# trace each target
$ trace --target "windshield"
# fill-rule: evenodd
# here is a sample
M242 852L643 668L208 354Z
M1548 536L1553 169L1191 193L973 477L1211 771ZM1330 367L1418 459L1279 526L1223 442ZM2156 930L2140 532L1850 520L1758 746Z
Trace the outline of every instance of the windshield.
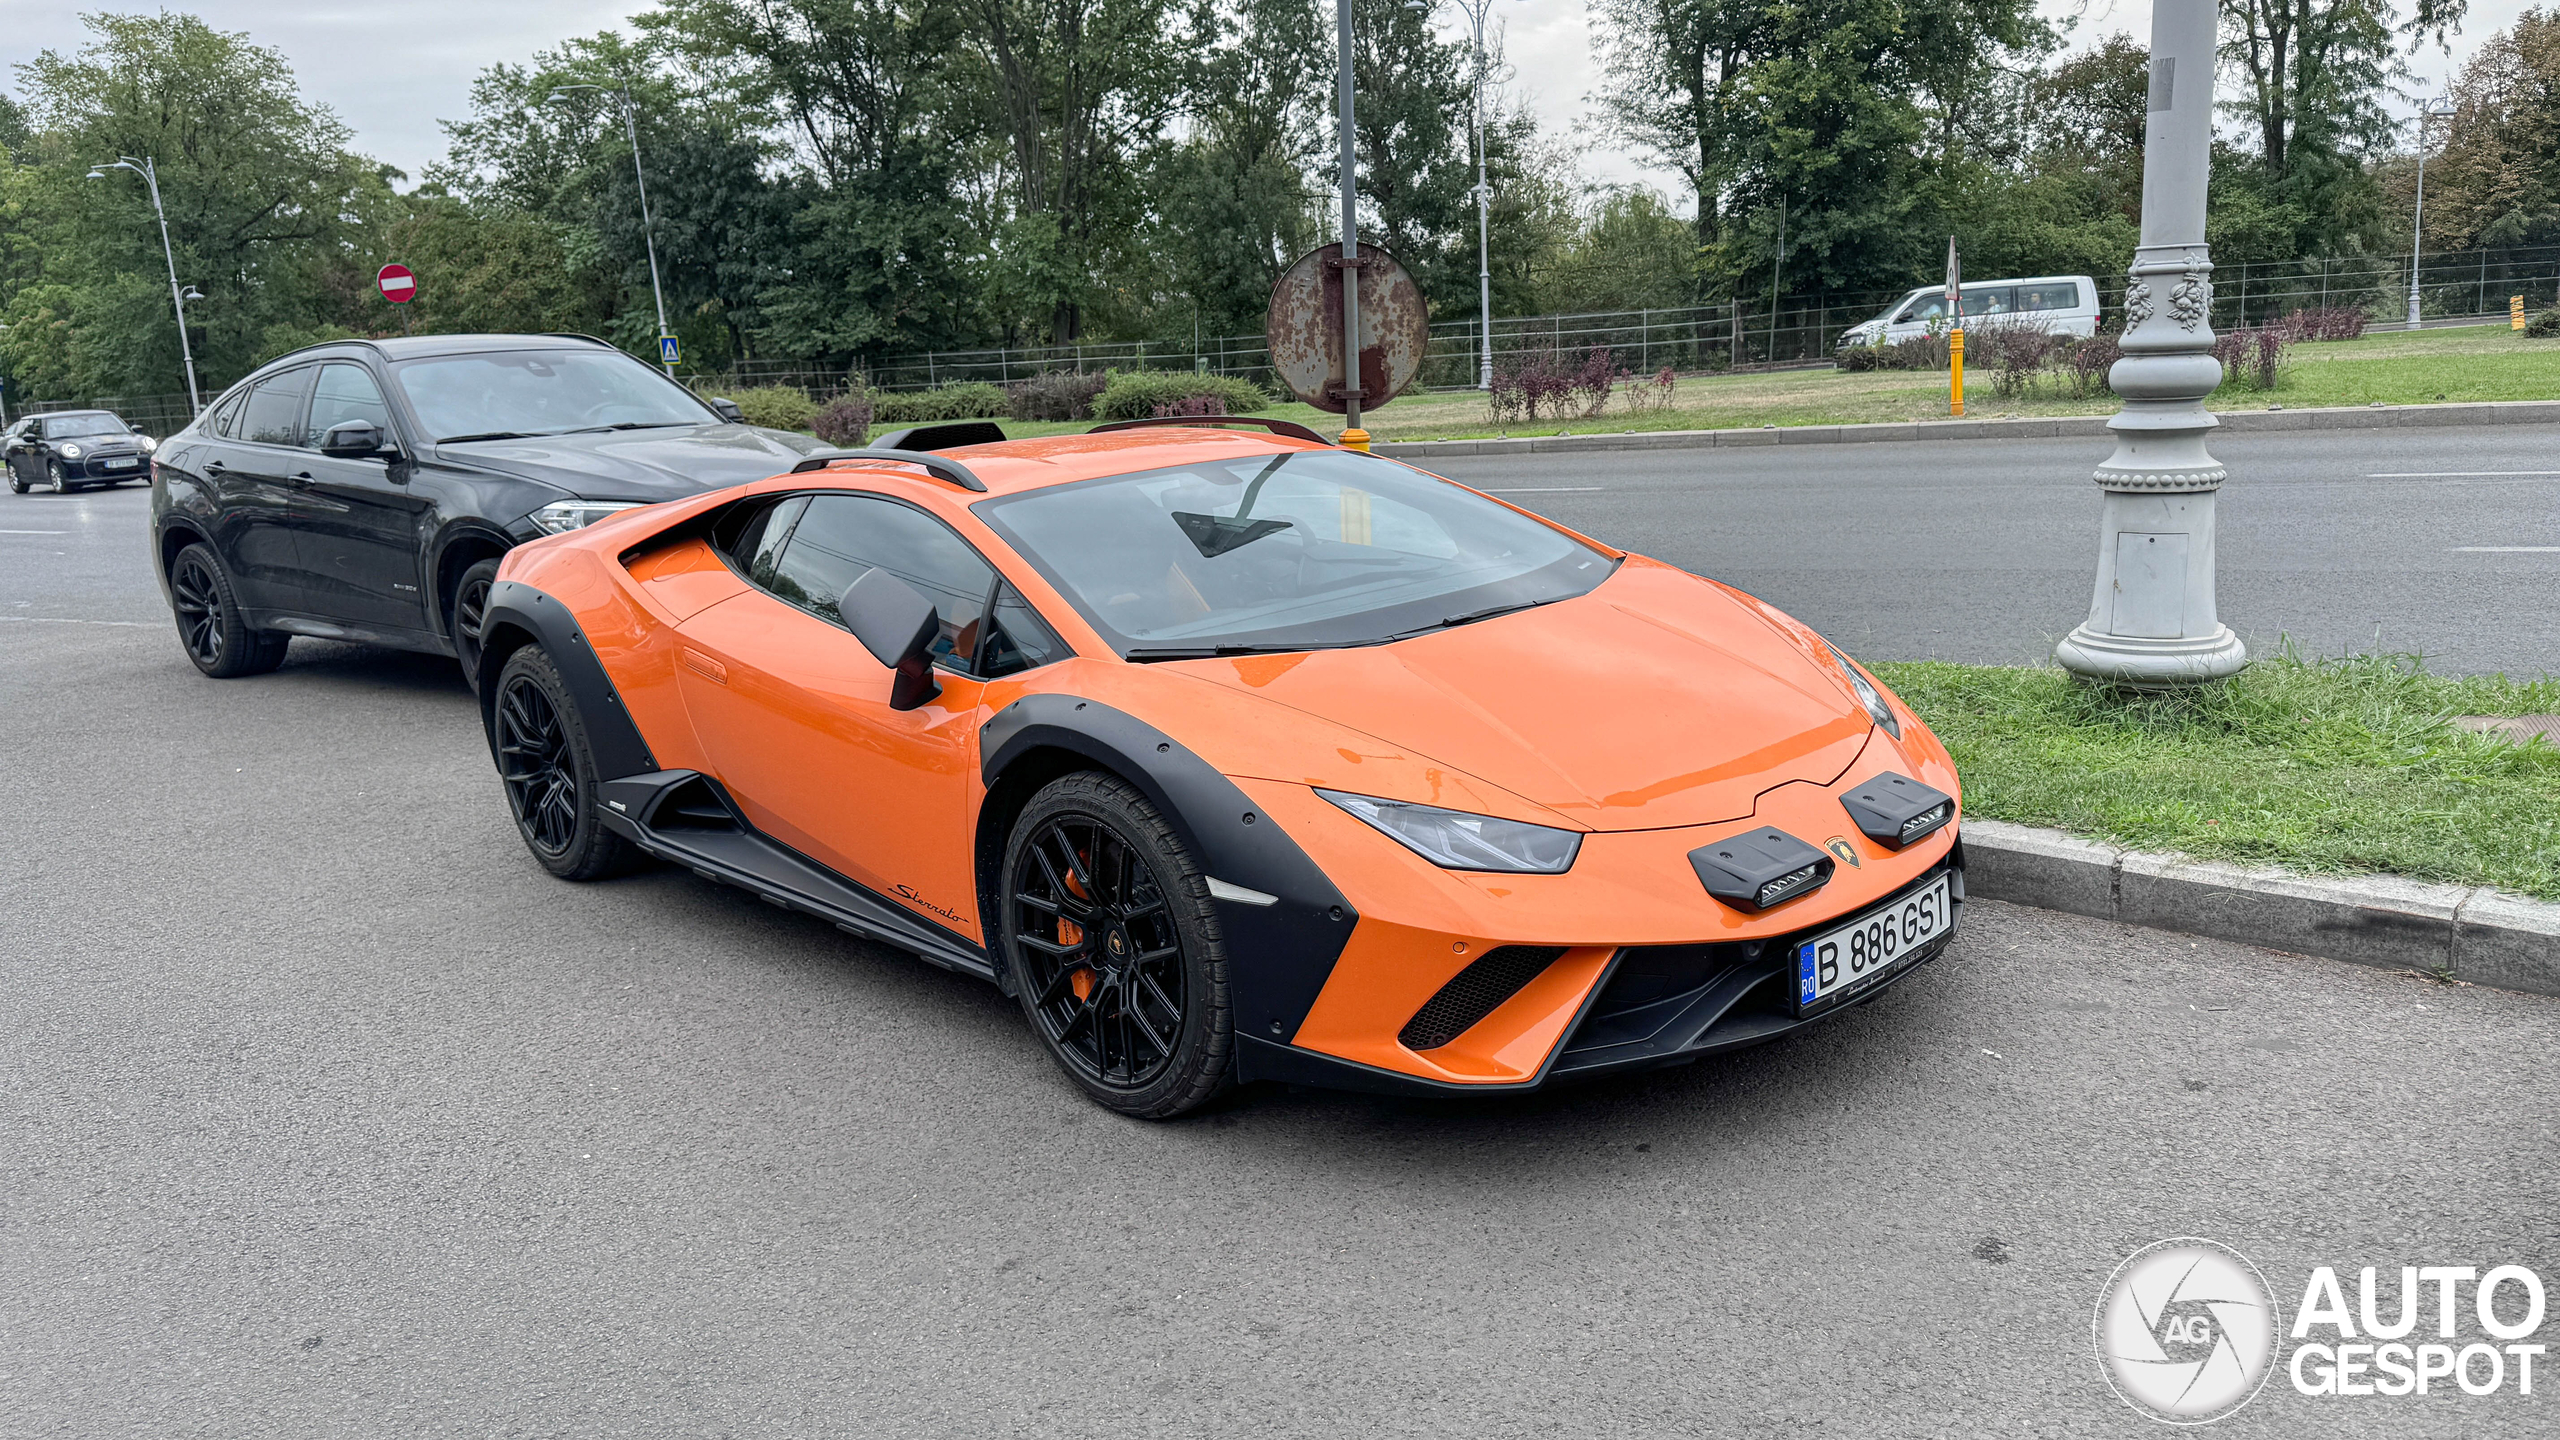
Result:
M1288 650L1371 644L1586 593L1613 572L1612 557L1491 500L1389 460L1324 449L1214 461L1050 488L979 503L973 510L1032 564L1128 659L1171 659L1229 651Z
M120 436L132 433L120 419L111 415L85 415L50 419L43 422L45 439L58 439L95 436Z
M714 424L720 418L681 387L636 360L613 350L548 350L480 353L401 362L392 371L426 433L442 443L468 439L551 435L580 430Z

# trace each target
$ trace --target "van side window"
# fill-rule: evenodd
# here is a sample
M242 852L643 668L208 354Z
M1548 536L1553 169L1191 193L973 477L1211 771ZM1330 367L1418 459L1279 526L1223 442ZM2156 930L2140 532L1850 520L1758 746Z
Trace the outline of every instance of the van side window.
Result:
M2020 287L2020 308L2029 311L2060 311L2080 308L2082 302L2080 288L2076 282L2062 281L2037 285Z

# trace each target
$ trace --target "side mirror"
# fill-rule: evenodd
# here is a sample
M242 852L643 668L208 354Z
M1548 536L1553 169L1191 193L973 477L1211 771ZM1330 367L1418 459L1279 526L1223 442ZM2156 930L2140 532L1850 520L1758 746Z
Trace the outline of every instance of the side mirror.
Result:
M373 458L384 448L386 441L382 430L371 421L353 420L335 425L325 432L319 447L324 454L336 458Z
M729 423L744 423L743 411L732 399L714 397L707 402Z
M885 568L873 567L848 587L837 608L845 624L879 662L896 672L889 708L900 712L915 709L942 693L932 674L932 646L941 631L936 607Z

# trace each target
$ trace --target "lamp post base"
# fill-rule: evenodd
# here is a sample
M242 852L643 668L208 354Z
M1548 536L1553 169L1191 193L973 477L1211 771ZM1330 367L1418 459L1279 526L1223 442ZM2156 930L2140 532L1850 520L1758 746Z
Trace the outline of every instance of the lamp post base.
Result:
M2204 636L2158 639L2122 636L2093 631L2084 623L2056 646L2054 654L2059 665L2086 681L2134 689L2157 690L2183 688L2227 677L2241 670L2248 660L2245 645L2225 625Z

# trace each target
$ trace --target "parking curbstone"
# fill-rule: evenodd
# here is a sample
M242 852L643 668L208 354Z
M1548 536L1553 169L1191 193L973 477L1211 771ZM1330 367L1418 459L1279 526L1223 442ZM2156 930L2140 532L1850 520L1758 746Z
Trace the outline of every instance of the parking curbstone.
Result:
M1968 895L2367 965L2424 971L2497 988L2560 996L2560 905L2486 888L2439 884L2386 875L2331 877L2146 852L2130 852L2058 831L1968 818L1962 829Z
M1375 452L1405 459L1533 453L1577 453L1736 446L2002 439L2043 439L2106 436L2108 415L2004 419L1962 419L1526 437L1503 439L1378 442ZM2560 423L2560 401L2535 400L2215 412L2220 428L2236 433Z

